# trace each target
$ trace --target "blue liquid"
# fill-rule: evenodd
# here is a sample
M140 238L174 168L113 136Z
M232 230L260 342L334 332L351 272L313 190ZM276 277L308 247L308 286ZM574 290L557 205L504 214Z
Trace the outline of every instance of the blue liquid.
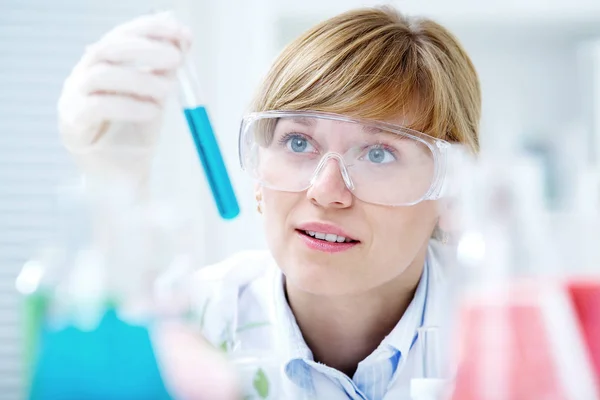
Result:
M222 218L227 219L235 218L240 212L239 206L219 147L210 122L206 109L202 105L192 109L184 109L185 116L190 130L201 162L219 212Z
M163 383L147 329L142 326L134 326L121 321L113 310L108 310L97 329L90 332L85 332L71 326L56 331L44 326L41 333L36 365L29 395L29 400L167 400L171 399Z

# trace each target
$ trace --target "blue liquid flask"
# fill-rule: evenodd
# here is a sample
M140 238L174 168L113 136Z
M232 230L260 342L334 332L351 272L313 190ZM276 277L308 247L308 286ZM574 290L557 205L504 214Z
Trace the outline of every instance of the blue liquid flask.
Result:
M163 381L148 329L154 321L149 318L134 324L120 318L117 312L118 302L111 301L108 292L91 290L96 293L84 298L68 289L75 283L82 284L89 290L90 281L81 272L81 265L97 261L89 251L79 251L76 256L81 264L77 267L72 266L65 257L59 258L55 256L30 260L24 266L15 283L17 290L24 295L24 348L25 384L23 398L34 400L166 400L172 399ZM98 284L98 279L93 279L94 284Z
M224 219L232 219L238 216L240 211L239 205L228 174L226 166L206 109L205 103L200 100L198 80L196 78L193 65L187 62L179 73L179 78L182 102L184 107L184 113L202 166L220 215Z
M15 289L22 295L23 305L24 386L21 398L31 400L172 400L171 396L163 380L159 362L152 343L151 330L155 323L160 323L161 316L148 307L144 311L135 313L125 312L132 304L150 304L154 291L154 281L148 278L156 275L158 263L151 266L148 261L170 249L171 241L158 234L157 225L150 221L151 207L140 209L130 188L113 184L101 189L79 184L74 187L60 187L51 211L57 220L51 231L51 242L40 249L24 265L15 281Z
M43 324L39 338L39 353L37 357L37 364L33 374L28 399L34 400L171 400L172 398L164 385L152 346L148 330L145 326L132 325L119 319L115 310L108 307L98 327L91 331L81 330L75 325L70 324L58 329Z

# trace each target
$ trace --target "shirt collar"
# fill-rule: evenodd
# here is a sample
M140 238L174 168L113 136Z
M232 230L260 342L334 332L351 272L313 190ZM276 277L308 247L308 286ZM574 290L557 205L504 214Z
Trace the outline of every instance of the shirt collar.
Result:
M378 348L383 348L390 347L395 350L399 351L400 355L405 356L415 342L417 329L423 325L425 317L429 288L429 272L430 266L429 257L427 257L424 265L422 274L413 298L402 317L391 332L386 336Z

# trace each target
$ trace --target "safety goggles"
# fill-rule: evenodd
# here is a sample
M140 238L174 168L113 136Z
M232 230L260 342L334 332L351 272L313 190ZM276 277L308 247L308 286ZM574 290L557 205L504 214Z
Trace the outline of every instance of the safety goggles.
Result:
M446 166L446 156L451 143L397 125L351 118L341 115L320 112L302 111L269 111L250 114L243 118L239 139L239 155L242 168L263 186L279 191L300 192L307 190L313 185L331 162L337 163L344 183L356 198L369 203L392 206L410 206L425 200L435 200L441 196Z

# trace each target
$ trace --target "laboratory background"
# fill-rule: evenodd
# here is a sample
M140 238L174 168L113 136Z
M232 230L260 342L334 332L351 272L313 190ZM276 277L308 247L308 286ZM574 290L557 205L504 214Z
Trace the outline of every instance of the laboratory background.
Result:
M252 183L239 168L237 150L239 124L258 83L277 53L291 40L317 22L351 8L383 4L379 2L344 0L218 0L161 1L135 0L1 0L0 5L0 399L13 400L20 398L23 382L20 336L22 295L15 289L15 280L27 259L52 235L59 218L53 207L60 187L78 179L76 167L58 138L56 105L61 86L85 48L114 26L146 12L176 8L194 32L192 54L211 118L241 209L240 217L226 222L218 215L184 119L175 98L167 113L154 166L152 189L156 196L185 205L200 223L194 238L203 263L212 263L240 250L265 248L260 217L256 210ZM481 145L483 154L502 154L518 149L542 166L543 207L548 210L563 210L572 207L572 195L580 172L600 164L600 0L487 0L406 0L387 2L403 12L435 18L456 34L473 60L480 77L483 95Z

